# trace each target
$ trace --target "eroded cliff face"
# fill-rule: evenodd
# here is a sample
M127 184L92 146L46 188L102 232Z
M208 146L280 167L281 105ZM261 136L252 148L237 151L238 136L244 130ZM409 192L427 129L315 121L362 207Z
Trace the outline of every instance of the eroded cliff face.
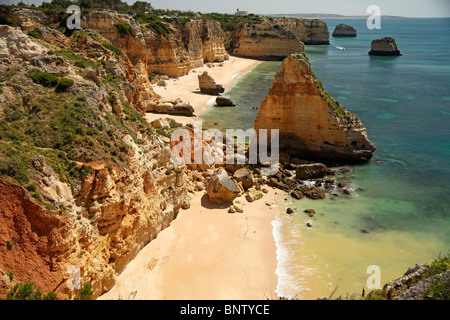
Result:
M312 71L308 60L303 54L289 56L284 61L279 71L275 76L272 88L266 98L261 104L254 124L256 130L263 129L279 129L280 135L280 148L294 155L334 163L357 162L368 161L376 148L368 138L366 130L358 117L349 112L326 92L316 78Z
M268 60L282 60L290 54L304 51L304 45L298 37L291 31L279 25L276 27L271 21L265 21L264 23L256 24L245 24L233 32L230 37L230 46L231 54L238 56Z
M187 74L190 70L201 66L206 62L221 62L229 58L224 46L224 34L218 22L203 20L192 20L184 24L180 23L167 24L173 32L169 34L159 33L145 25L141 25L128 15L104 11L96 11L83 16L82 23L83 27L94 29L127 54L133 64L143 61L146 65L149 73L154 72L174 77L178 77ZM131 34L121 34L115 24L124 23L131 26Z
M310 20L311 19L293 18L276 18L272 20L272 24L282 26L293 33L297 37L306 45L320 45L329 44L329 32L327 24L324 21L316 19Z
M282 60L291 54L304 52L304 45L312 45L329 44L329 33L328 28L325 22L320 20L313 20L294 18L267 18L261 23L253 24L244 24L231 33L229 37L231 54L239 56L269 60Z
M125 54L115 55L101 43L108 41L93 31L74 32L69 40L60 31L57 38L69 41L70 51L52 37L39 40L27 35L19 28L0 26L0 72L2 79L0 86L0 175L9 177L0 179L0 297L4 296L15 283L31 281L44 292L55 291L60 299L68 298L69 290L66 281L70 275L67 268L72 265L79 268L81 285L91 283L95 297L112 287L116 276L137 253L175 218L181 207L189 207L188 191L193 187L184 167L178 167L171 159L170 145L154 132L136 110L154 94L149 83L145 64L141 60L134 66ZM70 86L60 91L32 79L31 75L37 72L48 79L50 75L74 80Z

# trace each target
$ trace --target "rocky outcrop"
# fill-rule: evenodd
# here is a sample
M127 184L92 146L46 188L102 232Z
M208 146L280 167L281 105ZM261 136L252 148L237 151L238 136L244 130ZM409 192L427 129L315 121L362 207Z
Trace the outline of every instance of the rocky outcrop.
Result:
M221 62L229 58L224 46L224 34L218 22L209 20L192 20L184 24L178 23L166 23L167 27L171 30L170 35L158 32L149 27L140 24L128 15L105 11L95 11L84 15L82 23L83 27L94 29L128 55L134 65L139 59L146 63L149 73L159 73L173 77L177 77L187 74L191 69L202 66L205 62ZM131 26L129 34L121 34L115 24L122 23Z
M225 90L223 86L219 84L215 83L214 79L209 75L207 71L205 71L200 75L198 75L199 85L200 91L203 93L215 95L221 93L223 93Z
M304 54L292 55L285 59L274 79L273 85L265 100L261 104L254 125L257 132L261 129L279 129L280 149L292 155L296 155L300 158L310 158L333 163L362 162L370 159L375 148L372 142L368 139L366 130L358 117L348 111L325 91L311 70L310 63Z
M37 10L33 10L24 8L15 8L5 14L14 19L24 30L28 31L38 27L58 22L63 16L55 12L49 12L45 13L41 11Z
M22 31L6 25L0 25L0 58L6 58L15 57L30 61L34 57L41 55L48 50L42 45L33 41L25 34Z
M368 55L385 56L399 56L403 55L400 52L394 39L390 37L385 37L385 38L373 40L371 44L371 50Z
M302 52L304 51L304 45L299 38L294 35L291 31L279 25L275 27L273 22L267 21L259 24L246 24L235 30L231 36L230 49L231 54L238 56L269 60L281 60L293 53Z
M357 30L355 29L351 26L344 24L340 24L336 26L334 31L332 35L334 37L357 37Z
M282 26L293 33L296 37L306 45L325 45L329 44L329 32L327 24L324 21L316 19L310 20L311 19L293 18L276 18L271 22L275 25L279 25Z

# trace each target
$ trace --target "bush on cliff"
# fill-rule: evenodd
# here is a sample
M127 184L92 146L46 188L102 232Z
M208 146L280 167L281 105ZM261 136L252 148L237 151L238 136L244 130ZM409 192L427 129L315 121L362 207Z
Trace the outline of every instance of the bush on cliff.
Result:
M34 289L34 283L31 281L24 284L18 282L7 294L6 299L9 300L56 300L56 294L51 291L44 295L42 291L38 288Z
M124 35L128 35L131 34L131 30L132 26L127 23L116 23L114 24L118 30L120 34Z
M45 87L56 87L59 81L58 77L50 73L46 72L35 72L31 75L31 79L34 81L32 82L43 85Z

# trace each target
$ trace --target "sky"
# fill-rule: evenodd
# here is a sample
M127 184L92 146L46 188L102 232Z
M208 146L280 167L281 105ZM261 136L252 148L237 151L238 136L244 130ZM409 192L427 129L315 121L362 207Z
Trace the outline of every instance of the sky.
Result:
M237 8L257 14L284 14L307 13L320 13L350 15L360 15L367 16L366 10L369 5L379 5L382 15L391 15L409 17L450 17L450 0L147 0L154 8L163 9L170 9L198 11L205 13L211 12L230 13L234 13ZM38 5L44 1L50 2L52 0L22 0L23 2ZM0 3L16 3L21 0L0 0ZM131 4L136 0L124 0Z

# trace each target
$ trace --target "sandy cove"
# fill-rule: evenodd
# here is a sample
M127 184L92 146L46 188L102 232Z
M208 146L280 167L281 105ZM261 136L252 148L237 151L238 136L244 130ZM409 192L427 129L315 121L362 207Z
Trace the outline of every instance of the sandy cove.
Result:
M195 300L261 300L278 298L275 292L278 280L276 275L277 259L272 223L278 211L276 204L278 198L284 196L282 191L265 187L269 191L262 199L249 203L244 196L237 198L244 206L244 213L228 213L228 206L218 206L211 204L204 192L196 192L192 196L190 209L180 211L176 219L142 250L138 254L118 277L115 286L98 299Z
M180 98L183 102L190 103L194 109L194 114L197 116L206 110L214 104L216 96L200 93L199 88L198 75L206 71L212 76L216 83L221 84L226 90L223 95L226 95L226 91L230 89L233 85L237 83L241 77L258 65L261 61L257 60L230 56L229 60L224 61L221 67L217 62L210 68L205 66L191 70L187 75L165 81L166 87L154 85L154 91L161 96L169 100L173 100ZM190 117L151 113L146 113L146 119L150 122L159 118L171 118L185 125L189 123L193 124L197 117Z

